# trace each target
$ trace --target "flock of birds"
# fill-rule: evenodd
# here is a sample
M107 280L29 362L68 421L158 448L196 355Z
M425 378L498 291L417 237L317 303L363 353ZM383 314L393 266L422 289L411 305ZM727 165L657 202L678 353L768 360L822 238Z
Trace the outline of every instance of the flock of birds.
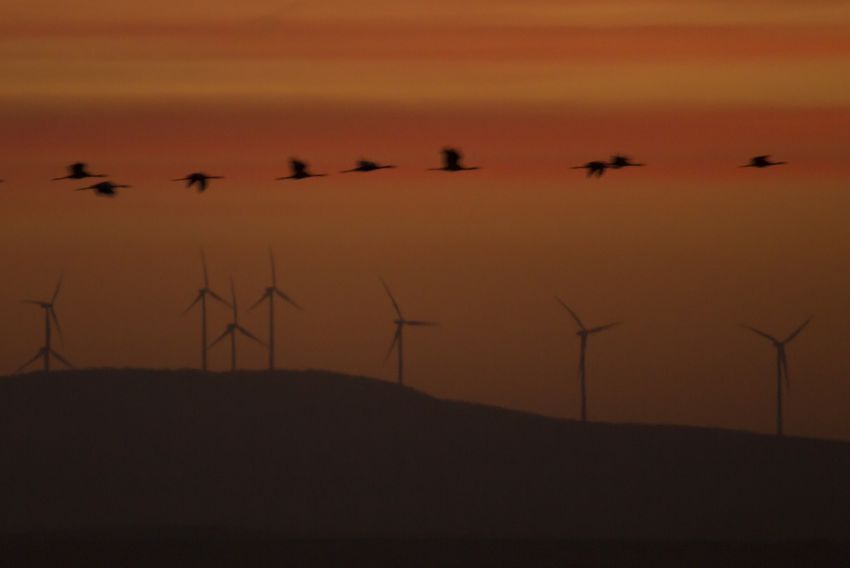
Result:
M633 162L629 156L619 154L612 156L609 161L595 160L573 167L573 169L585 169L588 177L600 178L608 169L617 170L632 167L642 167L647 164ZM457 148L443 148L442 153L442 167L429 168L429 171L439 171L454 172L478 170L479 166L464 166L462 153ZM276 178L276 180L300 180L318 177L327 177L327 173L313 173L306 162L292 157L289 162L291 175ZM211 180L224 179L223 176L211 175L201 172L193 172L184 177L171 180L177 182L184 182L187 188L196 188L200 193L207 190ZM78 162L69 165L67 175L56 178L52 181L69 180L80 180L92 178L108 178L108 174L91 173L86 163ZM102 181L76 190L78 191L92 191L97 195L112 197L118 194L116 190L131 187L130 185L116 183L112 181ZM355 167L341 171L340 173L368 173L386 169L393 169L398 166L362 159L357 161ZM764 168L786 164L787 162L772 161L768 154L752 157L749 162L739 167Z
M210 289L205 257L202 252L203 284L187 312L199 304L201 312L201 369L207 371L207 350L226 340L230 339L231 371L237 370L237 337L241 335L267 347L270 371L275 368L275 300L279 299L296 308L303 308L278 288L274 258L270 252L271 270L271 282L251 310L268 301L269 315L268 343L264 342L240 324L235 289L231 280L231 300L227 300ZM50 371L52 357L71 368L70 363L52 348L53 326L61 334L61 328L54 308L61 286L61 277L51 300L24 300L44 310L45 342L42 348L17 371L22 371L40 358L43 362L43 371ZM396 315L393 339L387 354L388 359L395 351L398 361L397 380L400 385L404 385L404 331L406 327L435 326L436 322L407 319L387 284L381 280ZM809 324L808 319L783 341L751 326L742 326L772 342L777 352L777 434L783 435L782 412L783 385L788 387L788 366L785 346ZM578 371L581 394L581 421L587 421L586 372L586 353L588 340L590 336L616 326L622 322L587 328L574 310L560 299L556 298L578 326L577 334L580 340ZM207 301L208 297L232 309L232 320L213 342L207 342ZM600 178L608 169L617 170L632 167L642 167L647 164L633 162L627 155L614 155L608 161L594 160L572 168L586 170L588 177ZM443 148L442 153L442 166L428 170L453 172L477 170L481 167L464 165L461 152L454 148ZM195 172L171 181L185 182L186 187L195 188L200 192L206 191L211 180L223 179L223 176ZM68 174L53 180L80 180L92 178L106 178L108 174L92 173L84 162L68 165ZM311 172L307 163L293 158L290 162L291 174L276 180L299 180L328 175ZM115 196L116 190L131 186L110 181L104 181L80 188L76 191L93 191L96 195ZM357 162L354 168L344 170L339 173L368 173L397 166L363 159ZM754 157L739 167L764 168L786 164L787 162L772 161L768 154Z

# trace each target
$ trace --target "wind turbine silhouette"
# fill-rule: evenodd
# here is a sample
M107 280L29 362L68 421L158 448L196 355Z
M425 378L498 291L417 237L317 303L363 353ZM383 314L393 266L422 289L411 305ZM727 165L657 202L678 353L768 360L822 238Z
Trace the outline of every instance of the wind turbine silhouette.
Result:
M208 361L207 352L208 348L207 335L207 295L226 306L231 307L229 303L216 293L209 287L209 279L205 254L202 248L201 253L201 257L203 272L203 286L198 290L198 294L195 299L185 310L184 314L190 311L196 304L200 304L201 314L201 367L205 373L208 369Z
M309 172L307 163L297 159L293 158L290 161L291 175L283 177L276 178L276 180L282 180L293 179L298 180L313 177L324 177L328 174L314 174Z
M106 181L82 188L78 188L77 191L93 190L97 196L98 195L113 197L117 194L115 190L119 188L129 188L132 186L120 184L116 184L110 181Z
M208 175L201 172L193 172L182 178L173 179L172 181L186 181L186 187L190 188L197 184L198 193L206 190L208 186L209 180L216 179L224 179L223 176L218 176Z
M405 326L437 326L439 323L419 320L406 320L403 315L398 304L385 281L381 278L381 282L391 301L398 318L394 321L396 328L392 342L385 358L385 362L391 355L394 349L397 349L398 361L398 370L397 381L400 386L404 386L404 369L403 346L403 330Z
M80 162L71 164L67 167L68 171L68 175L52 179L56 181L68 179L72 179L101 178L107 177L107 174L93 174L88 172L86 168L87 164Z
M462 159L462 155L460 151L454 148L447 148L442 149L443 166L438 168L429 168L430 171L447 171L451 172L477 170L481 168L477 166L465 166L461 163Z
M580 382L581 398L581 421L586 423L587 419L586 373L586 357L588 338L590 335L601 332L613 327L621 324L623 322L616 322L588 329L583 323L577 314L565 303L559 297L554 298L567 310L578 325L579 329L576 334L580 337L580 354L578 372Z
M269 370L274 370L275 366L275 298L277 297L298 309L303 311L303 308L277 287L276 272L275 262L273 252L270 247L269 252L272 279L271 286L267 287L259 299L250 309L251 311L267 300L269 304L269 335L268 344Z
M760 168L764 168L772 166L781 165L787 164L787 162L774 162L770 160L770 155L762 155L753 157L748 164L738 166L743 168L747 167Z
M237 343L236 341L237 333L240 333L261 345L265 345L261 340L239 324L238 315L238 307L235 294L235 286L231 277L231 289L233 321L227 325L225 331L209 346L211 348L229 336L231 340L231 372L237 371Z
M397 167L394 165L383 165L373 161L365 160L358 160L355 168L343 170L339 173L364 172L371 172L376 170L385 169L392 169Z
M49 301L27 300L23 300L23 303L36 305L44 310L45 334L45 342L43 347L38 351L36 355L21 366L15 373L21 372L31 364L40 358L43 358L43 368L44 372L50 372L51 355L68 367L73 368L70 362L65 359L52 348L52 324L55 325L61 340L62 336L61 326L55 310L55 303L58 297L62 283L62 276L60 276L54 293Z
M810 322L812 318L809 318L795 329L791 334L781 341L773 336L753 327L743 324L742 326L772 342L777 351L777 436L783 436L783 378L785 383L785 388L790 391L790 387L787 357L785 347L788 343L797 337Z

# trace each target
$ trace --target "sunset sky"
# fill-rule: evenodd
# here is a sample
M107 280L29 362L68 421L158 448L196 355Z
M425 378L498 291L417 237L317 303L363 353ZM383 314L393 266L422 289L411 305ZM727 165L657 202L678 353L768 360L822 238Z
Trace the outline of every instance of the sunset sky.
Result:
M392 309L378 281L385 277L409 317L439 320L441 328L411 330L406 339L409 385L432 394L572 418L578 416L577 341L572 323L553 298L557 293L592 324L624 319L626 325L590 340L589 415L594 420L678 423L773 431L775 402L774 353L769 343L737 327L743 321L783 336L811 314L812 326L789 347L791 382L785 425L788 433L850 439L850 223L850 3L838 0L603 0L337 1L141 2L33 0L0 6L0 236L1 370L8 374L36 352L42 340L41 313L18 300L48 297L63 270L66 284L57 307L67 337L56 348L79 366L185 367L198 365L198 313L180 316L200 285L199 246L206 248L215 290L225 294L232 274L243 308L256 301L268 281L267 246L276 251L283 288L307 308L279 313L279 362L287 367L328 369L393 379L393 364L381 365L392 335ZM113 201L72 190L85 184L49 181L77 160L132 186ZM398 164L396 170L281 183L290 155L306 159L316 171L334 174L362 157ZM570 166L624 152L649 165L590 180ZM480 171L457 174L431 172L444 145L456 145ZM201 195L168 180L194 171L227 176ZM756 154L772 154L789 165L760 171L736 168ZM266 360L262 348L242 343L241 366L260 369ZM265 311L244 312L244 325L266 337ZM211 359L216 370L226 368L227 348L216 348ZM211 333L220 332L229 314L213 309Z

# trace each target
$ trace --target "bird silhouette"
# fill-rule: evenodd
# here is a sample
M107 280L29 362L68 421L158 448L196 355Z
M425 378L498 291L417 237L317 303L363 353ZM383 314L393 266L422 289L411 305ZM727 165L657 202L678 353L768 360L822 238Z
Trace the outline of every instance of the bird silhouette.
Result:
M766 168L767 167L786 164L788 162L774 162L770 160L770 155L762 155L753 157L748 164L743 165L738 167L741 167Z
M89 186L77 189L76 191L93 190L97 196L98 195L113 197L117 194L115 190L121 188L130 188L130 185L116 184L109 181L105 181Z
M67 167L68 171L68 175L53 179L53 181L57 181L67 179L71 179L102 178L107 177L107 174L93 174L86 170L86 163L78 162L71 164Z
M199 172L189 174L183 178L178 178L171 181L185 181L187 189L197 185L198 192L202 192L206 190L208 186L209 180L216 179L224 179L223 176L215 176L209 175Z
M370 172L381 169L391 169L397 167L394 165L382 165L378 163L372 161L366 160L358 160L355 168L349 169L347 170L343 170L339 173L364 172Z
M313 174L308 171L308 164L300 160L294 158L290 160L290 167L292 174L288 176L276 178L278 180L282 180L293 179L298 180L313 177L324 177L328 174Z
M451 172L475 170L481 169L477 166L465 166L461 163L462 155L459 150L452 148L445 148L442 150L443 166L438 168L428 168L432 171L447 171Z
M628 167L642 167L646 165L642 163L636 163L632 162L628 156L618 154L613 156L608 164L609 167L613 169L620 169Z
M605 170L612 166L605 162L601 161L591 161L579 166L573 166L572 169L587 169L587 177L595 177L600 178L605 172Z

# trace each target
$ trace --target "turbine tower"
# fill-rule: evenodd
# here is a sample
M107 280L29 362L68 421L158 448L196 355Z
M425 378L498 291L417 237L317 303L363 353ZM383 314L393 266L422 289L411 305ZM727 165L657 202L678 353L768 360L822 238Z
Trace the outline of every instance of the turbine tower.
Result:
M24 300L23 303L36 305L44 310L45 334L45 342L43 347L38 351L36 355L20 367L16 372L21 372L31 364L40 358L43 359L43 369L45 373L50 372L51 360L51 355L71 369L73 366L52 348L52 325L55 325L61 340L62 336L61 326L55 310L55 303L58 297L61 287L62 281L61 275L50 301Z
M261 345L265 345L263 342L246 329L239 324L238 317L238 308L235 293L235 287L231 278L231 288L233 321L227 325L225 331L209 346L211 348L229 336L231 341L231 372L237 371L237 346L236 342L237 332L253 340Z
M405 326L434 326L439 325L435 322L416 320L406 320L403 315L397 302L393 296L387 284L381 279L383 285L391 301L398 318L394 322L396 328L393 339L386 356L385 361L390 357L394 349L397 349L398 361L398 370L397 381L400 386L404 386L404 369L403 346L403 330Z
M190 311L196 304L200 304L201 314L201 368L205 373L208 369L208 359L207 354L208 346L207 333L208 335L207 316L207 298L208 296L226 306L231 307L229 303L216 293L209 288L209 279L205 254L202 248L201 253L201 257L203 272L203 285L199 290L195 299L184 312L184 314Z
M785 347L788 343L797 337L809 323L812 320L809 318L795 329L788 337L781 341L773 336L753 327L741 324L743 327L771 341L777 352L777 435L783 437L783 378L785 383L785 388L790 390L787 357Z
M621 324L623 322L616 322L588 329L583 323L577 314L565 303L561 299L556 297L556 300L567 310L578 325L579 329L576 333L580 339L580 352L578 372L581 394L581 422L587 422L587 406L586 383L586 357L588 338L590 335L604 331L610 328Z
M277 287L276 270L275 262L273 252L270 247L269 252L271 271L271 285L267 287L259 299L250 309L251 311L267 300L269 304L269 332L268 347L269 369L272 372L275 368L275 299L276 297L290 304L299 310L303 310L303 308Z

